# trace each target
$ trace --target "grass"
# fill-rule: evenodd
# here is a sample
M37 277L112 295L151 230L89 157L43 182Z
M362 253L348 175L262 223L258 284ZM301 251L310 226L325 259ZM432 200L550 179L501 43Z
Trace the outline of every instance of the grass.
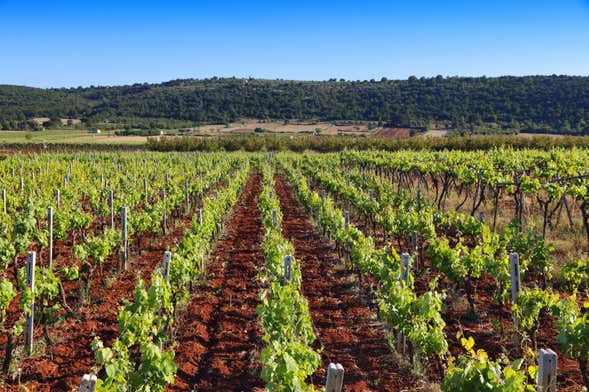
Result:
M570 228L564 210L559 223L556 227L548 227L546 238L546 242L554 246L555 250L553 255L555 272L558 272L563 264L571 260L586 257L586 239L580 211L575 203L571 203L570 199L573 224ZM543 222L542 213L539 209L535 200L526 196L524 215L524 232L531 230L537 235L541 235ZM497 229L499 233L503 232L514 216L512 197L504 195L499 201L499 205L497 217ZM493 207L492 198L488 196L486 201L482 203L478 211L484 212L484 222L491 227L493 219ZM453 211L462 199L453 190L447 198L445 211ZM422 191L422 197L432 205L435 198L435 193L432 187L428 190L424 187ZM469 197L467 203L459 210L463 213L469 213L469 209L472 205L472 197Z
M87 131L83 130L45 130L41 131L0 131L0 144L23 143L77 143L81 144L96 143L142 144L146 142L146 137L122 136L115 136L113 131L104 131L100 134L91 134Z

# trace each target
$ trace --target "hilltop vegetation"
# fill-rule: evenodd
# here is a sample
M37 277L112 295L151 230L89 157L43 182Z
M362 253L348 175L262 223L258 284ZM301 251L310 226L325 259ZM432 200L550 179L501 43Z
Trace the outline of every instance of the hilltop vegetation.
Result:
M434 124L452 129L458 133L510 133L514 131L549 132L568 134L589 134L589 77L563 76L535 76L487 78L439 77L431 78L411 78L407 80L353 81L336 80L322 81L297 81L221 78L176 80L159 84L136 84L127 86L48 89L0 85L0 129L25 129L31 126L30 119L36 117L61 118L82 118L85 126L107 122L116 123L124 127L146 128L183 127L208 123L222 124L245 118L283 120L302 119L324 121L371 121L386 125L427 129Z

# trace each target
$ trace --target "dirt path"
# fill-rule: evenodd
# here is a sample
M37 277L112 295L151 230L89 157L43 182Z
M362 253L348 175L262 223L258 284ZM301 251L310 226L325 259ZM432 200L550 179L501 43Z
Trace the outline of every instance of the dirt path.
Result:
M313 224L300 204L292 187L282 178L277 176L276 181L277 194L280 199L280 207L283 214L283 236L294 243L295 255L301 263L303 293L308 300L318 337L323 345L322 366L313 376L313 383L318 387L324 385L326 368L329 362L340 362L345 370L344 383L346 391L387 391L398 390L411 384L408 377L400 373L398 367L393 361L383 327L367 304L370 300L365 290L358 290L353 274L333 262L339 257L333 246L313 230Z
M259 268L264 262L261 252L263 228L257 205L261 186L261 176L255 175L250 177L240 198L234 212L227 225L226 233L214 250L208 265L208 275L203 286L199 287L193 295L184 313L184 319L178 321L178 331L176 357L178 368L175 384L167 389L171 391L242 391L263 390L264 383L259 377L260 368L256 363L256 358L262 343L255 309L258 303L259 283L256 277Z

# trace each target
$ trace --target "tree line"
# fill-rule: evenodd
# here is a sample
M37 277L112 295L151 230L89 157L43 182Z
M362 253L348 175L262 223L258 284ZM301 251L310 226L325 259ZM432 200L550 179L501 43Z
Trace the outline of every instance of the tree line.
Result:
M176 80L158 84L138 84L123 86L45 89L18 86L0 85L0 129L28 129L33 125L30 120L35 117L47 117L56 125L59 118L81 118L85 127L108 123L130 128L186 127L204 124L224 124L246 118L287 121L296 119L324 121L371 121L383 126L408 127L424 130L434 126L452 129L457 134L532 132L574 134L589 134L589 76L546 76L503 77L489 78L445 77L421 78L411 77L407 80L349 81L344 80L304 81L222 78Z

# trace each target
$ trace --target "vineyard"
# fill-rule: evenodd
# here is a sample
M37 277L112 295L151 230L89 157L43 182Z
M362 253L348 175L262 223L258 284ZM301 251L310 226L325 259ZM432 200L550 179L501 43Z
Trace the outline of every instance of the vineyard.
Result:
M3 388L7 391L335 391L579 391L589 387L589 149L517 150L497 148L483 151L345 151L337 153L294 153L92 152L1 155L0 256L0 346Z

